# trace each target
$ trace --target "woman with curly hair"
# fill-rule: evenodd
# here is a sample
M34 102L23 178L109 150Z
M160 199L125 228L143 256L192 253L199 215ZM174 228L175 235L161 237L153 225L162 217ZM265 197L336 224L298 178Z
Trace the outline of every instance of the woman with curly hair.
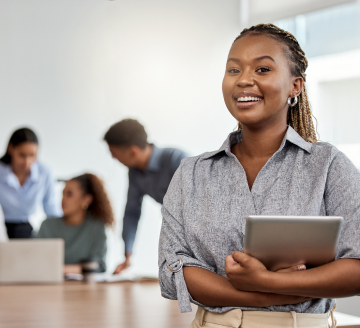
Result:
M83 260L96 260L99 264L99 272L106 271L105 257L107 249L106 242L105 226L112 226L114 221L113 212L109 200L102 182L98 177L92 174L84 174L67 181L63 193L62 205L64 216L61 218L51 218L44 221L41 226L37 236L39 238L62 238L65 242L65 266L64 273L80 273L80 267L79 263Z

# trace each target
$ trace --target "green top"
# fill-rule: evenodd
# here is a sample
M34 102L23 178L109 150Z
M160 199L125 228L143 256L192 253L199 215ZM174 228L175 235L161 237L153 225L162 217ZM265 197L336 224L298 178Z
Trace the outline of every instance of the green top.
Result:
M65 264L78 264L81 260L93 259L99 261L99 272L104 272L106 269L105 259L107 248L106 241L105 226L99 219L95 219L91 216L87 216L84 222L78 225L70 225L66 224L64 218L51 218L44 220L37 235L37 238L62 238L65 242Z

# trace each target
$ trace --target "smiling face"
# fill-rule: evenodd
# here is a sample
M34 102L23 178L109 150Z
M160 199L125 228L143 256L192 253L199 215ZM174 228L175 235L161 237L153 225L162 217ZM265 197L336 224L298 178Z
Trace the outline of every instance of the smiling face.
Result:
M232 47L229 54L222 86L224 99L228 109L235 119L241 123L243 127L256 128L256 129L271 125L286 124L288 107L287 100L289 96L293 97L300 94L302 89L303 81L301 77L295 77L291 74L288 60L284 53L284 49L280 43L273 39L265 35L255 35L249 34L235 41Z

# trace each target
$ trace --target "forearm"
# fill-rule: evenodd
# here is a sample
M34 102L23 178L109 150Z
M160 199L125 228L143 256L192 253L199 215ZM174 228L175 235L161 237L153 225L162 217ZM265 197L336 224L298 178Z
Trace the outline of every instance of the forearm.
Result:
M135 241L136 234L139 220L139 217L135 216L133 216L125 215L123 221L123 226L122 237L124 241L125 245L125 253L132 253L134 241Z
M81 274L82 272L82 270L81 265L77 264L69 264L71 265L67 264L69 265L64 265L64 271L63 269L64 274L72 274L70 273Z
M256 290L271 293L276 293L288 295L294 295L307 296L315 298L337 298L353 296L360 293L360 260L348 259L341 259L316 268L303 271L287 273L281 273L267 272L264 278L261 282L261 287Z
M223 307L227 306L244 307L265 307L275 305L294 304L306 301L306 299L266 293L254 292L248 292L240 291L233 287L227 279L208 270L197 267L184 267L184 276L188 290L193 299L206 306L219 306Z

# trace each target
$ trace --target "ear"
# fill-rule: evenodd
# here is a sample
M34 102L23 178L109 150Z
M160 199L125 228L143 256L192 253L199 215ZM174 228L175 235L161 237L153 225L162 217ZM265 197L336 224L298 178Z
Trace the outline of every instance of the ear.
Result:
M292 85L290 97L292 98L296 96L299 96L303 88L304 82L302 77L295 77L293 80Z
M84 203L88 204L89 207L92 203L94 199L93 195L90 194L86 194L84 197Z
M141 149L137 146L135 145L133 145L129 147L129 153L131 157L132 158L138 159L136 158L138 158L140 153L141 153Z

